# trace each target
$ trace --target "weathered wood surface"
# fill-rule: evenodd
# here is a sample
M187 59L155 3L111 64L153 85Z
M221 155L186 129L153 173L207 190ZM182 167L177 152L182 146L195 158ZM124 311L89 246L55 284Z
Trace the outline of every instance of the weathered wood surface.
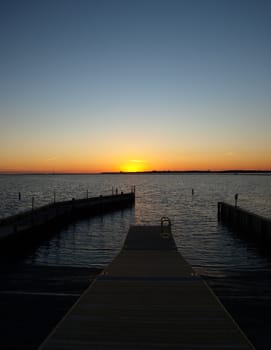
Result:
M177 251L174 240L171 235L167 238L162 238L160 226L135 226L131 227L121 252L86 291L75 305L41 346L39 350L82 349L220 349L253 349L253 345L248 340L203 280L195 274L193 270Z

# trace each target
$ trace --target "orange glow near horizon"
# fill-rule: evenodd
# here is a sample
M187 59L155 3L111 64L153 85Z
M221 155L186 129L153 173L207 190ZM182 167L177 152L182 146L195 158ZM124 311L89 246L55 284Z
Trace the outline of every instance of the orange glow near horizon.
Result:
M29 172L54 173L89 173L112 172L133 172L156 171L185 171L194 170L205 171L209 170L214 171L232 170L236 169L241 170L271 170L270 161L266 156L255 154L219 154L192 154L182 154L178 157L175 155L161 157L161 154L139 159L129 159L122 157L97 157L96 159L83 156L79 157L52 157L47 159L43 162L36 158L25 157L18 160L10 159L5 162L1 162L0 172L12 172L25 173Z
M29 172L46 173L89 173L112 172L133 172L156 171L183 171L196 170L205 171L209 170L214 171L232 170L236 169L241 170L267 170L271 171L271 154L268 147L264 148L255 148L246 149L239 147L220 146L218 149L189 145L189 147L182 144L170 145L171 146L161 144L156 140L146 143L142 141L138 144L129 144L129 139L118 142L114 139L111 143L106 141L98 147L94 147L90 145L88 140L82 140L72 145L65 143L59 145L44 145L33 147L34 141L31 146L26 147L26 141L23 148L18 148L14 149L6 147L6 150L0 154L0 172L12 172L25 173ZM109 148L113 143L114 147Z
M271 30L271 1L254 1L252 6L248 6L245 1L237 1L237 10L232 12L226 1L196 1L197 5L188 1L128 1L114 0L102 5L97 1L70 1L68 5L55 8L57 2L31 1L18 9L6 0L1 25L1 39L0 90L0 174L17 173L69 174L159 172L176 171L219 171L236 170L271 171L271 105L270 90L271 82L270 67L271 41L268 34Z

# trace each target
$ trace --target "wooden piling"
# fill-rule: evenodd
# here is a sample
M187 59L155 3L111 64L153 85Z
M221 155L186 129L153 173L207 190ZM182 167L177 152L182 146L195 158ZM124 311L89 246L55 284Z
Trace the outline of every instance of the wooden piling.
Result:
M260 243L260 245L271 250L271 220L267 218L261 216L248 211L237 206L234 206L224 202L218 202L218 220L224 224L228 225L241 232L247 237Z

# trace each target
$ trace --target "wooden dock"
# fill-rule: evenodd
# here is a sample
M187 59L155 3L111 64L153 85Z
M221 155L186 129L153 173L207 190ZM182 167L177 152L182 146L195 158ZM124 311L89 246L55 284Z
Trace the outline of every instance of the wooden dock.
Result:
M46 235L50 235L54 230L66 225L78 219L95 215L99 215L107 212L130 207L134 204L135 198L135 192L133 191L129 193L123 193L114 195L89 198L58 202L34 209L0 220L0 249L3 245L5 247L10 244L13 245L14 241L24 244L28 244L32 241L37 241Z
M257 242L260 247L264 248L265 251L271 251L271 220L269 219L243 209L238 206L234 206L224 202L218 202L218 220L227 225L232 227L238 231L243 233L249 239Z
M39 350L131 349L220 349L255 349L204 281L198 276L178 252L173 238L169 231L169 227L153 226L132 226L129 231L122 250L109 266L100 274L44 342L40 345Z

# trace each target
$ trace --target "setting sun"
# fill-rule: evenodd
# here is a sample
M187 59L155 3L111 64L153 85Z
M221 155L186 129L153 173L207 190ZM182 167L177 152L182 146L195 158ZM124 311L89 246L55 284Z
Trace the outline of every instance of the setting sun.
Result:
M136 159L134 160L130 160L126 163L121 166L120 171L125 172L139 172L146 171L146 161L142 160L138 160Z
M14 4L22 1L3 1L5 10L0 12L2 54L0 68L0 104L0 173L98 173L115 172L132 173L149 171L230 170L271 170L271 122L270 113L271 107L270 90L271 82L270 67L271 43L269 36L271 29L271 1L250 1L255 5L247 6L245 1L236 1L239 10L233 11L229 1L204 1L196 0L197 6L188 1L126 1L118 0L106 2L78 0L65 5L66 1L27 1L17 8Z

